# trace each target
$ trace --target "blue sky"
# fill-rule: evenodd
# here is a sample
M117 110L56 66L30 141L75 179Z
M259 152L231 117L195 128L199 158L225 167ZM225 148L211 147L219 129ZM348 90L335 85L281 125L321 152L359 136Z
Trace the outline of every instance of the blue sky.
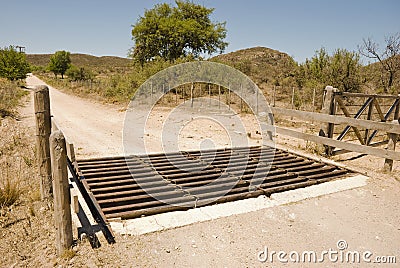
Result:
M355 51L363 38L371 37L381 44L386 36L400 31L400 1L396 0L365 1L359 0L338 0L334 1L314 0L307 1L281 0L270 1L266 0L228 1L195 0L193 2L216 8L212 17L213 21L226 21L228 46L226 52L257 46L263 46L286 52L300 62L313 56L315 51L323 46L330 52L337 48L344 48ZM133 46L131 38L131 26L144 11L161 2L173 3L173 1L139 0L90 1L78 0L19 0L17 1L4 1L0 6L0 47L11 45L19 45L26 46L26 53L53 53L58 50L65 50L75 53L85 53L100 56L105 55L126 56L129 48Z

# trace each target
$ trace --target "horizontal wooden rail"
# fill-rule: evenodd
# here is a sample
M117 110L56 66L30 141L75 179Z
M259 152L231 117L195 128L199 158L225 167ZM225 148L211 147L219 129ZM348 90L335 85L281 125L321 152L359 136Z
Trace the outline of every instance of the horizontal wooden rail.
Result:
M350 97L372 97L379 98L396 99L400 97L395 95L391 95L373 94L356 93L344 92L338 92L334 94L337 95L338 95Z
M377 156L383 158L395 160L400 161L400 152L397 152L389 150L370 147L370 146L354 144L352 143L340 141L329 138L318 136L311 134L304 133L289 129L275 126L270 127L275 128L275 132L278 134L284 135L300 139L311 141L317 143L322 144L351 151L361 153Z
M384 131L389 133L400 134L400 124L396 124L384 122L380 122L368 120L350 118L348 117L329 115L326 114L309 112L296 110L282 108L272 107L271 109L274 114L284 115L289 116L296 117L300 118L304 120L312 120L320 122L332 123L337 124L343 124L362 128L379 130Z

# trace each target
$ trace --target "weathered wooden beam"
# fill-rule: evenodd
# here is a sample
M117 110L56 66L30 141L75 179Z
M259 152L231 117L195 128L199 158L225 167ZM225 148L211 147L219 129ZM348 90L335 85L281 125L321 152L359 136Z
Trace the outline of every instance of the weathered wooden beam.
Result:
M328 115L320 113L315 113L303 111L287 109L283 108L271 107L272 112L275 114L290 116L301 118L306 121L308 120L310 121L314 120L320 122L327 122L337 124L343 124L365 128L374 129L392 133L400 134L400 125L385 123L387 122L380 122L367 120L350 118L341 116Z
M349 112L340 97L339 99L338 97L337 102L342 110L345 116L350 118L351 116ZM364 140L361 135L357 127L353 126L352 127L358 139L363 146L365 144Z
M396 99L399 97L395 95L392 95L372 94L356 93L344 92L339 93L343 96L354 97L374 97L383 98L392 99Z
M67 164L66 145L64 136L61 131L56 131L51 134L50 139L50 149L53 181L54 199L54 214L56 234L56 247L58 256L62 255L65 250L69 249L72 245L73 240L72 229L72 222L70 200L70 193L67 169Z
M37 161L39 169L39 173L41 181L40 187L40 191L42 200L52 197L52 187L51 168L50 153L49 142L49 138L51 131L50 105L49 90L47 86L37 86L34 91L34 109L36 121L36 139Z
M393 151L389 150L370 147L368 146L355 144L347 142L340 141L324 137L314 135L300 132L293 130L285 128L274 126L277 134L285 135L296 138L311 141L320 144L324 144L330 146L344 149L355 152L367 154L389 159L400 161L400 153Z
M329 115L334 115L336 110L335 105L335 92L337 92L337 89L332 87L333 86L326 86L325 90L324 99L321 111L321 113ZM330 123L326 123L324 122L321 126L319 133L320 136L331 138L333 137L334 129L334 124ZM329 156L331 155L334 148L329 146L324 145L325 149L325 153L328 157Z
M389 133L388 134L389 139L388 143L387 150L393 151L394 152L395 150L398 137L398 135L397 134ZM384 170L389 172L392 171L393 165L393 159L387 158L386 157L384 164Z
M375 100L374 103L374 105L382 122L386 121L380 106L377 100Z
M373 106L374 108L374 103L377 101L375 97L373 97L371 102L368 108L367 119L367 120L371 120L372 116ZM365 131L364 140L365 144L369 145L369 142L371 141L368 141L369 133L370 130L367 127Z

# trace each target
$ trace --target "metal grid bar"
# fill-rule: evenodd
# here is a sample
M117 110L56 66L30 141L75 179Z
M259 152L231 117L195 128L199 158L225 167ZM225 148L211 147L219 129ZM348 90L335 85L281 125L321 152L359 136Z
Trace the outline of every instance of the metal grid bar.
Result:
M97 206L106 219L117 218L131 218L171 211L180 210L263 195L268 195L272 193L311 185L344 176L349 171L301 157L279 150L267 147L241 147L243 148L223 149L183 152L124 157L113 157L77 160L76 169L81 173L78 177L84 190L92 196Z

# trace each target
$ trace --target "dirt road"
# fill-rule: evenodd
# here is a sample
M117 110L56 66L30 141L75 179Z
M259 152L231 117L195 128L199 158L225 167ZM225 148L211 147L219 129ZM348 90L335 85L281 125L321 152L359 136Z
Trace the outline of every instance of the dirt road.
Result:
M146 132L136 140L129 140L129 147L135 148L129 153L142 153L141 147L145 147L147 153L155 152L202 149L217 147L232 147L231 142L236 141L242 141L251 145L256 145L261 142L253 116L245 115L245 120L238 119L237 115L224 112L215 120L201 119L194 119L196 110L188 113L185 107L171 111L171 108L157 107L149 115L145 126ZM89 157L123 155L127 151L124 151L123 135L125 116L125 109L115 106L98 103L67 94L49 86L51 106L51 112L55 120L66 136L69 142L74 144L77 157ZM164 127L169 124L169 126L182 125L177 138L177 146L165 146L161 137L171 134L175 135L173 128ZM26 80L29 87L46 84L44 82L31 74ZM33 102L31 101L22 111L22 115L26 117L33 117ZM135 124L135 120L130 120L130 129L135 130L144 127ZM141 114L134 116L147 117L146 111L134 111ZM235 147L246 146L242 143L233 145Z
M63 131L70 142L74 143L77 155L91 156L110 155L122 155L122 132L124 113L116 108L102 104L96 103L74 96L66 94L49 86L50 91L51 107L51 113L56 118L56 122ZM31 87L46 84L35 76L31 75L26 79L27 85ZM33 114L33 103L31 102L23 112L26 115Z

